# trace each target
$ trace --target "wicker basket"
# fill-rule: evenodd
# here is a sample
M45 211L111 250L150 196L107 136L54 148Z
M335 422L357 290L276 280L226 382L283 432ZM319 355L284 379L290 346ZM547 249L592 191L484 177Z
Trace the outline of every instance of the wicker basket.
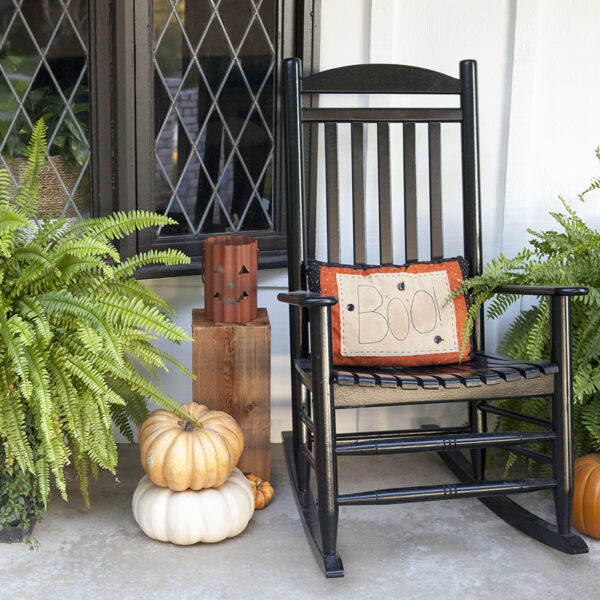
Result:
M68 201L68 196L64 188L70 191L74 188L78 176L71 172L61 157L56 155L49 157L64 184L60 182L54 170L50 164L46 164L39 172L39 180L40 184L37 217L41 219L59 217ZM73 197L73 201L82 216L87 216L90 210L89 189L86 176L84 175ZM8 165L10 171L17 182L21 181L27 166L27 160L23 158L12 158ZM70 202L65 213L64 217L77 217L77 213ZM12 184L11 197L16 196L16 187Z

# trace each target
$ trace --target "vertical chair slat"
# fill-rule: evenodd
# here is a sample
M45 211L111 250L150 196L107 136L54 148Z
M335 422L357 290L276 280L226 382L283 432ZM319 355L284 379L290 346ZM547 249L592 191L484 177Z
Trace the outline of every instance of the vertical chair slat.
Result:
M307 225L306 232L307 239L306 243L308 256L313 258L316 257L316 247L317 199L318 163L318 153L317 149L319 146L320 123L304 123L305 131L305 155L306 157L305 170L309 175L305 183L306 187L307 203L306 201L307 210L306 221Z
M379 210L380 264L391 264L393 261L393 243L392 222L391 199L390 156L389 123L377 123L378 180Z
M439 123L428 123L429 172L430 214L430 230L431 258L442 258L444 250L443 245L442 195L441 186L441 127Z
M366 234L364 180L364 127L363 123L352 123L351 128L352 170L353 223L354 259L354 263L366 263Z
M327 240L328 260L331 262L340 262L339 202L338 159L337 123L326 123L325 128L326 192L327 220Z
M416 187L415 123L404 123L403 128L403 148L404 170L404 203L405 225L405 258L407 262L418 260L417 206Z

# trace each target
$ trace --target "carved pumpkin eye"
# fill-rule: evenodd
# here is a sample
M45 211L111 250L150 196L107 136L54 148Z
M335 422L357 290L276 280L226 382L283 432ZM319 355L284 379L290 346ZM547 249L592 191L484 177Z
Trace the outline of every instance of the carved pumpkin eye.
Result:
M246 265L242 265L242 266L238 274L245 274L249 273L249 270L244 266Z
M223 274L225 273L224 269L222 265L220 265L215 269L214 273L218 273Z

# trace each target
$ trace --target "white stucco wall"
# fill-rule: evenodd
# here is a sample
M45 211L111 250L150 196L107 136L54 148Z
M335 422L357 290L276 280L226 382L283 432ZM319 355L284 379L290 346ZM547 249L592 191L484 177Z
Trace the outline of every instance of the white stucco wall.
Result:
M600 2L594 0L405 0L322 0L321 61L322 69L359 62L393 62L416 65L458 76L458 62L466 57L478 60L479 84L481 179L484 222L484 257L486 261L501 251L510 255L527 243L527 227L541 228L550 225L549 210L559 210L558 193L576 201L576 193L585 188L591 176L600 172L594 149L600 142L600 77L596 76L600 57L600 38L597 30L600 19ZM268 307L272 326L272 441L279 441L280 431L290 427L288 397L287 308L276 301L276 294L287 286L284 270L272 270L259 274L259 305ZM203 305L202 285L199 277L147 280L147 285L166 298L178 313L178 323L190 330L192 308ZM349 429L357 426L399 426L434 420L444 423L455 417L456 407L439 409L431 416L425 416L421 409L412 409L400 422L391 408L341 413L337 421ZM191 383L176 372L161 378L161 388L183 402L191 400ZM578 208L592 226L600 227L600 212L597 198ZM169 349L191 368L191 349L188 345ZM487 327L491 339L499 337L496 324ZM445 169L456 168L449 156Z

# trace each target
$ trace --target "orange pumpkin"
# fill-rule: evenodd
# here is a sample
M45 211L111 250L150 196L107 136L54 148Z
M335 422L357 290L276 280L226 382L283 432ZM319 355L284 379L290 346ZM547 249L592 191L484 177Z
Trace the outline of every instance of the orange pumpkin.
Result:
M255 500L255 509L259 510L264 508L270 501L274 493L274 490L270 482L264 480L253 474L247 473L245 474L253 489Z
M600 540L600 452L577 458L574 468L573 524L582 532Z
M190 416L183 419L178 415L165 410L154 411L142 425L139 431L139 438L141 461L142 466L154 484L177 491L189 489L197 490L219 486L223 484L237 463L243 450L244 440L242 431L233 418L225 412L209 410L206 406L192 402L181 406Z

